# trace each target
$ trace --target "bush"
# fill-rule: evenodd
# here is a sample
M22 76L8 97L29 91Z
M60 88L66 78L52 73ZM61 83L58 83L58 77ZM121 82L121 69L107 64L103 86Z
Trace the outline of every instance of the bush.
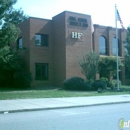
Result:
M113 89L117 88L117 80L113 80L109 82L108 83L108 88L109 86L112 90ZM119 86L121 86L121 81L119 79Z
M85 82L85 90L92 90L92 82Z
M112 80L112 83L114 87L117 87L117 80ZM121 81L119 79L119 86L121 86Z
M108 84L108 78L104 77L102 77L101 76L100 81L102 81Z
M111 82L113 86L113 87L117 87L117 80L112 80ZM119 86L121 86L121 81L119 79Z
M111 81L109 81L107 85L107 87L113 89L114 87Z
M77 77L71 77L73 78L66 79L63 83L65 89L68 90L85 90L85 83L83 78Z
M106 89L107 84L103 81L99 80L96 80L96 81L92 83L92 87L94 90L98 90L99 88L102 89Z
M21 70L23 71L16 72L14 78L14 87L18 87L23 88L29 87L32 79L31 76L30 72L29 72L26 70Z

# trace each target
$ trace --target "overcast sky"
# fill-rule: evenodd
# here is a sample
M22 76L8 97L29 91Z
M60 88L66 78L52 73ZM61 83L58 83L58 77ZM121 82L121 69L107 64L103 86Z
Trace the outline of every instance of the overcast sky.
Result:
M71 11L79 13L87 14L91 15L93 23L94 24L98 24L107 26L111 26L115 27L115 4L116 4L122 20L125 27L127 28L130 24L130 0L18 0L17 5L16 3L14 7L17 8L15 9L22 8L23 12L29 16L36 17L38 17L48 19L52 19L52 17L66 10L67 11ZM121 27L119 23L118 22L118 27Z

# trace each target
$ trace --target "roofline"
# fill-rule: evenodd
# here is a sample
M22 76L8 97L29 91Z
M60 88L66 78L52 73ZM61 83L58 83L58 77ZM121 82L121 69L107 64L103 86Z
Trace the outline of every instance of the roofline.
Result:
M35 17L29 17L29 19L38 19L43 20L52 21L52 19L48 19Z

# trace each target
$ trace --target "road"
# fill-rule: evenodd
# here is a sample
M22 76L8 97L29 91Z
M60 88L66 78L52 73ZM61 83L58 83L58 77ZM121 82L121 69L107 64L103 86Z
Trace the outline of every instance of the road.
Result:
M12 113L0 114L0 130L119 130L117 126L119 119L124 118L126 122L127 121L130 120L130 103L126 103L122 104L118 104L106 105L83 107L64 109L46 110L40 111L22 112L16 113ZM129 129L125 128L125 130Z

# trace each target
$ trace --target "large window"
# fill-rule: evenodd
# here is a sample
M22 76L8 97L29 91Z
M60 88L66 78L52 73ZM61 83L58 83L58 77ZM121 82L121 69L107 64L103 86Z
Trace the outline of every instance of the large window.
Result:
M127 65L128 64L130 63L126 62L125 63L125 79L130 79L130 71Z
M35 45L38 46L48 46L49 44L49 35L45 34L35 34Z
M22 49L23 45L22 47L22 37L21 37L17 39L17 49Z
M112 41L112 55L116 56L117 54L117 45L116 38L113 38ZM120 55L120 48L119 39L118 42L118 55Z
M127 48L126 48L128 43L126 42L124 42L124 54L125 56L128 52Z
M38 80L48 80L48 63L35 63L35 79Z
M107 55L107 45L106 38L102 36L100 36L99 39L99 54L102 55Z

